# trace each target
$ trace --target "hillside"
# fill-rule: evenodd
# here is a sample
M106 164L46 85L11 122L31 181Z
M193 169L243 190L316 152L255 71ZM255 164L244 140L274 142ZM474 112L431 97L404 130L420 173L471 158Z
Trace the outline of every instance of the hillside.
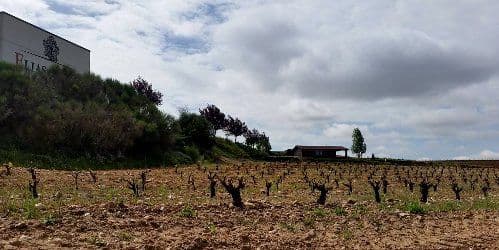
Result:
M45 71L27 74L20 67L0 62L0 162L12 162L18 165L60 169L93 168L142 167L192 163L202 160L215 161L218 157L239 158L257 158L263 155L251 147L215 137L215 129L212 123L200 114L181 111L178 118L164 112L160 108L163 101L163 94L154 90L151 84L142 78L138 78L129 83L124 83L111 79L105 79L93 74L79 74L67 67L52 67ZM244 122L228 117L233 120L246 129ZM268 137L260 137L265 139L268 144Z

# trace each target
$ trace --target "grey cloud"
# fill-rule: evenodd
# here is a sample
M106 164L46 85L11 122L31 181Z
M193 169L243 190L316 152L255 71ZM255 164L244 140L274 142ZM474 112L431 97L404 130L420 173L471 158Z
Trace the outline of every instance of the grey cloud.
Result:
M270 136L273 148L279 150L298 144L351 144L348 136L341 137L338 125L330 130L332 137L325 137L322 131L332 124L365 124L368 150L396 157L442 159L487 149L498 153L499 124L498 115L499 79L497 75L499 52L498 20L496 16L499 4L494 1L475 2L435 1L425 3L406 1L240 1L228 6L206 5L204 1L120 1L121 6L118 10L96 16L71 15L53 11L46 0L27 0L23 1L2 1L0 7L27 20L52 30L60 24L87 24L96 28L89 29L60 27L56 32L92 50L92 71L127 82L140 74L165 94L164 111L175 113L177 107L187 106L195 110L206 103L215 103L226 113L236 115ZM74 4L75 8L93 10L99 1L82 1Z
M343 16L332 17L328 20L323 20L319 27L314 27L315 23L300 22L300 13L286 15L286 6L281 6L284 10L269 9L250 10L236 10L228 22L215 28L214 38L215 50L222 49L216 58L226 67L245 72L262 88L270 91L283 90L308 98L374 100L389 98L414 97L439 94L456 88L486 81L498 73L499 67L495 50L484 50L476 45L469 34L454 33L442 39L442 30L434 30L424 24L425 32L416 28L406 28L396 23L390 23L383 25L362 24L350 27L335 27L336 19L342 20ZM475 19L476 25L488 26ZM459 32L455 28L456 24L452 24L453 32ZM483 41L479 44L486 44L491 41ZM336 31L328 36L327 32ZM225 53L231 51L230 56Z
M118 10L121 6L120 2L114 1L103 1L97 0L99 1L72 2L57 0L49 0L47 2L50 9L56 12L69 15L94 16L100 16L105 15L113 11Z

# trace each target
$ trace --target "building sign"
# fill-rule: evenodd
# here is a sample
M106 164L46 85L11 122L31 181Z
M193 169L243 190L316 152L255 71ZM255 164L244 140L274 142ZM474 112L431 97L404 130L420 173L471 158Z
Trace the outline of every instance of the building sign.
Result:
M44 50L44 54L47 58L49 60L53 62L57 62L57 57L59 53L59 48L53 36L49 36L47 39L43 40Z
M0 12L0 60L19 65L24 67L27 72L32 72L41 70L45 70L54 64L69 66L80 73L85 73L90 71L90 52L89 50L40 28L15 17L5 12Z

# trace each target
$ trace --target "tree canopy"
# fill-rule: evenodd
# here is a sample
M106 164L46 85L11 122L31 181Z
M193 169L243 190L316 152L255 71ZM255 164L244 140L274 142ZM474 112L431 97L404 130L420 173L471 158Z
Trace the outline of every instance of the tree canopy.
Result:
M93 74L79 74L67 67L51 67L46 72L42 71L27 76L20 68L6 63L0 63L0 110L3 111L0 117L0 135L3 145L15 145L20 148L40 152L60 152L107 157L122 157L128 155L158 154L173 147L178 129L174 118L160 111L157 107L161 102L161 93L152 90L152 86L143 79L134 80L133 84L125 84L109 79L104 80Z
M224 128L226 126L226 122L225 115L218 107L212 104L208 104L204 109L200 109L199 111L201 115L202 116L212 124L214 130L217 131Z
M355 128L353 131L352 136L353 143L351 149L353 153L357 154L357 158L361 158L364 153L365 153L367 148L365 143L364 138L359 128Z
M248 129L245 123L243 122L237 118L233 118L233 117L229 115L227 120L226 121L226 125L224 129L225 131L234 136L234 142L236 142L238 137L244 134Z

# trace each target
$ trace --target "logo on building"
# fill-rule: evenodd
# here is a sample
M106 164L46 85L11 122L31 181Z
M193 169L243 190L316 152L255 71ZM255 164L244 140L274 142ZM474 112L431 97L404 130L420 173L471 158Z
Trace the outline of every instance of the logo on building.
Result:
M53 62L57 62L59 60L57 59L59 52L59 48L53 36L49 36L47 39L43 40L44 52L44 54L48 59L49 60Z

